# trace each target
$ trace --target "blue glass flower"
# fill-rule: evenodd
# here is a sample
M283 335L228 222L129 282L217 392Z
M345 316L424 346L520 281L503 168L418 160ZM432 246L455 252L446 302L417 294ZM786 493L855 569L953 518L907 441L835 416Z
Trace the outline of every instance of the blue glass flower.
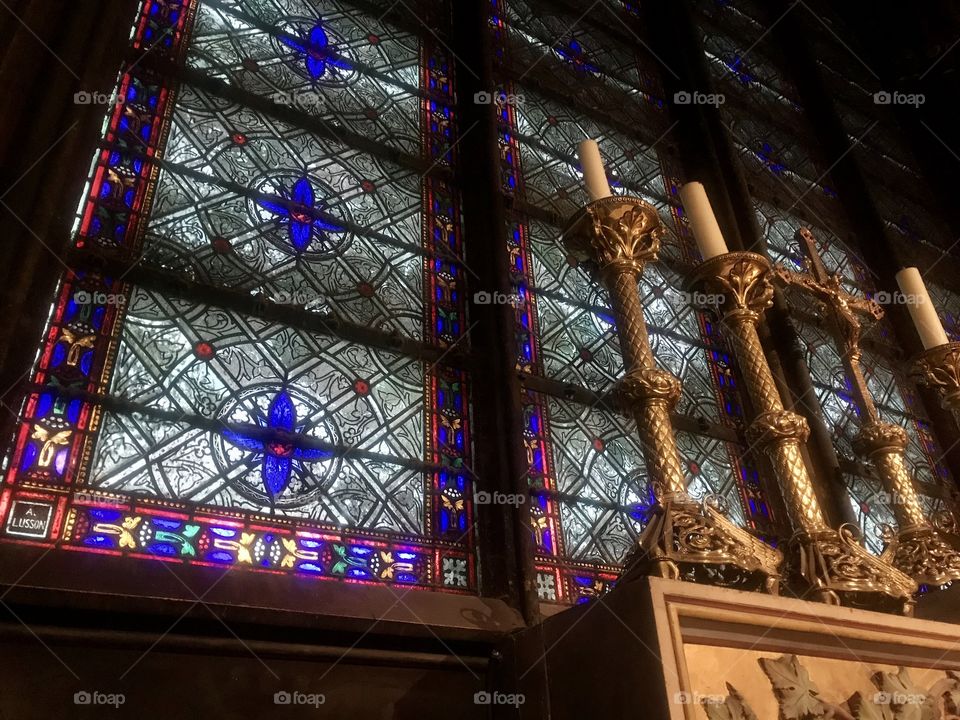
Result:
M333 71L333 68L350 69L349 63L335 55L335 50L331 47L328 36L322 25L319 23L303 36L280 36L280 42L296 51L303 57L307 71L313 80L318 80L326 76L328 71Z
M280 203L265 198L257 200L258 204L280 218L281 223L288 223L290 243L296 251L301 252L307 249L313 241L316 234L322 238L324 232L342 232L343 228L317 216L317 211L323 211L324 207L323 203L317 204L313 187L307 177L301 177L294 184L290 191L284 193L284 202Z
M306 472L302 464L326 459L332 456L332 452L319 449L300 447L292 441L282 440L266 440L225 429L222 434L227 441L239 448L254 453L254 460L262 462L262 476L266 492L272 498L279 497L289 485L294 470L300 473ZM257 417L258 426L274 431L278 431L297 437L302 437L302 425L298 426L295 406L289 394L284 390L280 390L271 401L266 418Z

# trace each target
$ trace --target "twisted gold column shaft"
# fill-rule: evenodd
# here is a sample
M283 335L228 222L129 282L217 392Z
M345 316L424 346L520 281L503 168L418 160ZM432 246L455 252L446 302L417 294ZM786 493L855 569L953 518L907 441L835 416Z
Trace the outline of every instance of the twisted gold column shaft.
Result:
M621 392L631 399L648 471L657 493L685 493L686 485L681 461L669 414L680 398L681 386L675 377L657 367L650 345L638 287L638 274L632 266L618 263L613 265L604 272L622 350L626 374L620 385Z
M824 530L827 526L801 451L800 443L805 442L809 435L809 428L804 418L785 409L763 352L756 327L759 317L754 311L728 313L725 319L746 383L747 391L758 413L749 430L750 441L763 449L771 458L778 481L787 494L786 503L793 527L812 532Z
M903 452L878 453L874 461L882 477L887 479L887 484L894 498L894 513L899 527L903 530L909 530L923 526L928 526L928 522L923 512L919 499L905 463Z
M912 577L919 583L936 587L948 584L960 578L960 554L941 537L926 518L912 479L905 462L905 451L909 439L903 428L889 423L875 421L863 426L854 441L855 451L868 457L879 473L890 496L890 501L898 526L898 533L889 533L882 558Z
M891 497L891 504L896 521L901 530L909 530L921 527L929 527L905 461L905 452L908 442L907 434L901 427L880 421L876 421L865 425L854 439L854 448L857 454L865 457L872 462Z

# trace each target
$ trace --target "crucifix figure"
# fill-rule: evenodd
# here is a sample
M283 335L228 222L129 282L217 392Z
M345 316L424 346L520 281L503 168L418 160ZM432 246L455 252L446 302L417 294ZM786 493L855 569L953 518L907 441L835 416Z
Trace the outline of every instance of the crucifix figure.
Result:
M942 586L960 578L960 555L941 539L925 516L905 460L908 437L903 427L883 421L867 385L861 366L861 318L879 320L885 313L875 301L855 296L843 289L839 273L829 273L819 254L814 236L808 228L801 228L796 233L805 257L806 272L800 273L781 268L776 269L777 278L785 285L794 287L813 296L825 307L829 326L851 385L852 395L859 410L860 429L853 442L854 451L874 467L891 499L892 508L899 528L896 537L890 537L881 557L922 585Z

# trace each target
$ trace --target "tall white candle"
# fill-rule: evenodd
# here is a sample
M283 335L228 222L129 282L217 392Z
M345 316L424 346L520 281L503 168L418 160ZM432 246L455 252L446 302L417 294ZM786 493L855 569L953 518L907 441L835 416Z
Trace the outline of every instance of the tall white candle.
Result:
M948 338L920 274L916 267L908 267L898 272L895 277L902 293L906 298L906 305L925 349L945 344L949 342Z
M680 188L680 195L684 210L689 220L691 229L701 254L704 260L728 253L728 249L715 216L703 185L698 182L688 182Z
M584 174L584 178L587 191L592 201L611 196L611 191L597 142L589 139L581 142L578 147L578 155Z

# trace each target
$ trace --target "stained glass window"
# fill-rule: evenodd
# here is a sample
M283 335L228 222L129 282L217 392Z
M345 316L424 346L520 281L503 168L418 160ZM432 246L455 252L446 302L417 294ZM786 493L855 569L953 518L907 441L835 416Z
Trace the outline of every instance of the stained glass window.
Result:
M640 288L657 362L683 379L683 396L678 407L678 439L693 497L720 496L736 522L769 533L773 523L757 473L736 438L742 415L737 373L723 338L707 316L693 309L683 290L686 276L698 258L677 197L680 179L655 58L645 54L629 8L610 2L582 21L553 5L515 0L494 0L490 20L498 63L502 190L509 206L508 246L517 298L517 365L525 382L525 421L539 594L542 601L579 602L606 591L641 531L653 502L634 421L619 412L609 396L623 371L622 356L606 294L565 251L558 235L565 220L588 201L576 155L579 142L586 137L598 139L614 192L642 198L659 209L668 231L659 263L647 266ZM595 107L618 107L620 121L598 115Z
M101 553L243 567L271 572L468 591L476 587L472 534L468 378L449 351L466 338L459 198L454 180L456 130L453 67L433 28L449 22L446 2L419 9L428 25L393 23L388 8L326 0L144 0L133 31L134 63L121 74L75 229L76 270L62 278L6 472L0 511L5 538Z

